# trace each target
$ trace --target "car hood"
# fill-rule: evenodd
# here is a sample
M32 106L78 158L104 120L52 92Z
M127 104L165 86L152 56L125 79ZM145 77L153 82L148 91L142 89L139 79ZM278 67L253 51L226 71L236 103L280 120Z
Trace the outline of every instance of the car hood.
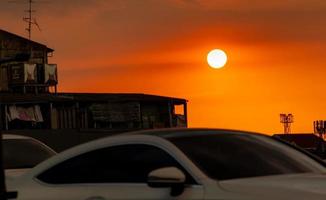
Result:
M220 181L219 184L222 188L233 193L237 193L245 195L254 196L259 198L268 199L297 199L295 200L302 199L317 200L321 199L326 200L326 174L296 174L294 175L281 175L252 178L233 179L233 180Z

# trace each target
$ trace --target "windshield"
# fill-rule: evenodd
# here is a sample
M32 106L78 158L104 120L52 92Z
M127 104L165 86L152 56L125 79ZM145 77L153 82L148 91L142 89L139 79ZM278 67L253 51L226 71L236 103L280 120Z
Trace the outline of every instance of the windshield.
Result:
M217 180L223 180L250 177L286 174L305 173L311 173L309 172L319 173L324 172L324 167L317 162L300 152L270 138L265 136L242 134L204 134L200 135L196 135L173 138L169 138L169 140L182 150L200 169L210 177Z
M30 168L49 158L55 154L53 151L42 144L35 141L31 139L4 139L3 142L4 167L6 169L13 169Z

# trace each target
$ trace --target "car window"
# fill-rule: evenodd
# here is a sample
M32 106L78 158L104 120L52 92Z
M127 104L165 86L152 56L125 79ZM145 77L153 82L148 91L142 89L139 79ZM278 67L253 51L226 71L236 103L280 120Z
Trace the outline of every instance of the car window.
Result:
M53 156L55 153L42 144L39 143L31 139L5 139L4 138L3 143L4 168L7 169L12 169L31 168L43 161Z
M52 184L62 184L85 183L146 183L148 175L151 171L163 167L168 167L172 166L177 167L186 173L186 183L191 184L195 184L194 180L174 158L164 151L156 147L148 145L136 144L134 145L125 145L117 146L95 150L75 157L67 160L55 166L44 172L37 177L41 181Z
M168 139L178 147L204 172L213 179L222 180L251 177L286 174L290 174L316 172L322 173L321 169L324 169L324 167L312 159L296 150L264 136L237 134L202 134L204 135L177 137Z

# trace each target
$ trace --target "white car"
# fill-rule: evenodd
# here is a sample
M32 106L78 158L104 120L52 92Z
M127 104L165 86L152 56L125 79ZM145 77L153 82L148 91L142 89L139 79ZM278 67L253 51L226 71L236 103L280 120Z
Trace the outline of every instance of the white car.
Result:
M3 159L5 172L8 177L13 177L18 176L27 171L27 170L32 168L41 162L51 157L56 154L52 149L41 142L40 141L30 137L23 136L11 134L4 134L2 142L3 148Z
M202 129L169 129L167 130L156 130L142 131L104 138L78 146L57 155L42 163L18 178L7 182L8 191L18 191L18 200L78 200L147 199L188 199L255 200L269 199L274 200L288 199L303 200L326 200L326 177L325 163L268 136L238 131L228 130Z

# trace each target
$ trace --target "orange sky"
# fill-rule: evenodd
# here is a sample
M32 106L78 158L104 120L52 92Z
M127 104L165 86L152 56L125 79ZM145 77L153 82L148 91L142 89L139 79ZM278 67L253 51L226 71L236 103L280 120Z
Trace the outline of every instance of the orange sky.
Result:
M279 113L294 113L293 132L311 132L313 120L326 119L326 84L325 73L326 53L324 49L326 42L326 0L279 0L269 1L217 0L58 0L36 5L36 17L43 31L35 31L33 36L34 40L45 43L56 51L51 61L59 64L59 90L69 92L126 92L145 93L181 97L189 100L189 123L191 127L211 127L241 129L269 133L282 132L282 127L279 122ZM0 2L0 20L1 28L25 36L24 25L21 19L26 5ZM225 68L217 70L209 68L206 62L206 55L212 48L220 48L227 52L229 60Z

